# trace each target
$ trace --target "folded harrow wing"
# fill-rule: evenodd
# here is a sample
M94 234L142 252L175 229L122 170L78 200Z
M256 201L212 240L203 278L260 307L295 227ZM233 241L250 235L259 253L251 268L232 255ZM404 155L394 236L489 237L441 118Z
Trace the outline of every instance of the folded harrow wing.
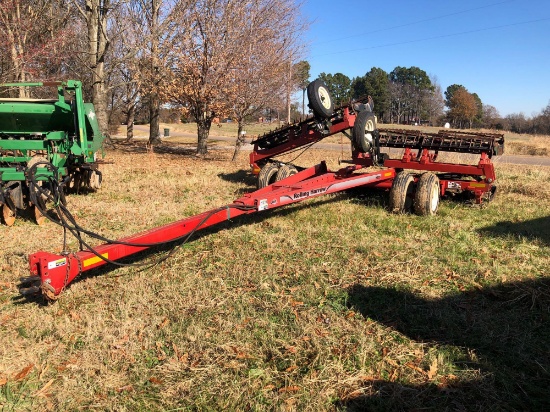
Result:
M396 213L412 210L421 215L436 214L440 197L447 193L471 193L478 203L491 198L496 178L493 165L490 160L493 155L501 153L504 142L502 135L442 131L438 133L424 133L412 130L378 130L370 99L333 109L328 92L323 84L317 81L307 90L314 116L306 120L266 134L255 141L250 163L260 180L259 188L227 205L132 236L93 247L81 241L80 252L55 254L42 251L29 255L30 276L21 280L21 294L26 295L42 294L46 299L55 300L64 289L82 273L135 254L150 248L171 242L186 241L197 231L243 215L266 211L315 197L361 187L369 187L388 191L390 209ZM336 171L328 170L325 162L307 168L287 167L275 161L273 157L308 145L336 132L345 132L352 142L352 158L349 165ZM478 165L470 165L436 162L439 151L475 154L480 156ZM401 158L391 159L382 152L381 148L399 148L403 150ZM70 218L72 233L82 231ZM276 173L264 171L277 168Z
M419 214L435 214L440 195L470 194L478 205L485 200L491 200L496 191L496 177L494 165L491 161L492 156L502 154L504 146L503 134L472 133L442 130L437 133L428 133L411 130L387 129L377 131L374 136L373 155L378 158L384 158L383 166L396 169L397 175L394 185L402 184L407 187L399 189L407 194L410 190L414 196L401 197L390 194L390 208L396 212L402 212L410 209L412 197L415 212ZM438 157L440 152L480 155L477 165L439 162ZM381 148L403 148L402 158L392 159L380 152ZM371 164L371 159L360 152L354 151L353 156L356 163L367 165ZM432 188L430 194L425 193L426 185ZM436 188L439 192L436 196ZM428 201L431 206L427 207ZM363 164L361 158L365 159Z
M13 224L17 215L29 210L39 224L45 219L34 203L41 201L31 186L33 181L44 188L52 184L52 180L56 182L64 181L66 187L71 182L78 190L81 186L96 189L101 185L101 174L98 169L96 158L103 141L103 136L100 132L93 105L83 102L81 82L69 80L65 82L23 83L0 84L0 145L0 205L3 222L9 226ZM10 96L14 90L23 90L34 98L25 97L15 98Z
M278 156L307 147L337 133L344 133L349 137L348 131L354 127L358 113L363 112L372 120L376 119L372 112L373 102L370 96L361 98L349 104L333 109L332 101L325 85L320 80L316 80L307 87L309 103L314 115L297 123L291 124L267 133L252 142L254 149L250 156L250 163L253 173L258 175L258 187L261 188L280 180L299 171L296 167L279 162L274 159ZM370 124L374 131L374 123Z

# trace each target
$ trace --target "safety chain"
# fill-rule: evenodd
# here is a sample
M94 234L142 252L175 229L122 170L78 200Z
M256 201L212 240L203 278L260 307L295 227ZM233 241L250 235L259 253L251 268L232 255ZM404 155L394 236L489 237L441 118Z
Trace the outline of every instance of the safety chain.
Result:
M73 258L77 261L78 265L78 272L76 276L74 277L76 278L82 274L82 264L79 258L73 253L64 252L66 257L68 261L67 264L67 268L62 288L59 294L60 294L64 291L67 286L69 282L69 278L71 270L71 258Z

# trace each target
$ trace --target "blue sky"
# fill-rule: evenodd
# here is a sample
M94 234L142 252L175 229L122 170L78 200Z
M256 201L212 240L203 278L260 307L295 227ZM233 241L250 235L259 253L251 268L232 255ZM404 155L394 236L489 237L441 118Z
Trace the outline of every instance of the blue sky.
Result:
M312 23L307 33L308 48L305 58L311 65L311 79L316 78L319 73L343 73L350 77L362 76L373 67L379 67L388 72L399 66L407 67L416 66L437 77L443 91L451 84L462 84L472 93L477 93L484 104L495 106L502 116L522 112L527 116L537 114L550 103L550 0L464 0L460 1L436 0L393 1L331 0L305 0L302 13Z

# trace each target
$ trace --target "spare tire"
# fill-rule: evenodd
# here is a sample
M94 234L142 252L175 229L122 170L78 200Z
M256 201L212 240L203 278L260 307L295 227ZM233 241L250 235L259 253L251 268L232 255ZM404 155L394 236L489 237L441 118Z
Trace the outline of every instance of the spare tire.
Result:
M376 118L373 112L369 111L362 111L357 114L353 129L353 138L356 148L363 152L367 153L371 151L374 145L374 133L377 127L376 122Z
M323 81L319 79L316 79L308 85L307 90L307 94L309 102L309 106L313 112L316 117L325 118L330 118L334 111L334 104L327 87Z

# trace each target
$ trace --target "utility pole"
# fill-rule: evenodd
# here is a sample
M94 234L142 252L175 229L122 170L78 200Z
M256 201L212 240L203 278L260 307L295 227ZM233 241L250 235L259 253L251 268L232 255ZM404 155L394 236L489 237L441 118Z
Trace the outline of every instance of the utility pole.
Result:
M289 64L289 79L287 83L287 124L291 124L291 99L292 79L292 54L290 55Z

